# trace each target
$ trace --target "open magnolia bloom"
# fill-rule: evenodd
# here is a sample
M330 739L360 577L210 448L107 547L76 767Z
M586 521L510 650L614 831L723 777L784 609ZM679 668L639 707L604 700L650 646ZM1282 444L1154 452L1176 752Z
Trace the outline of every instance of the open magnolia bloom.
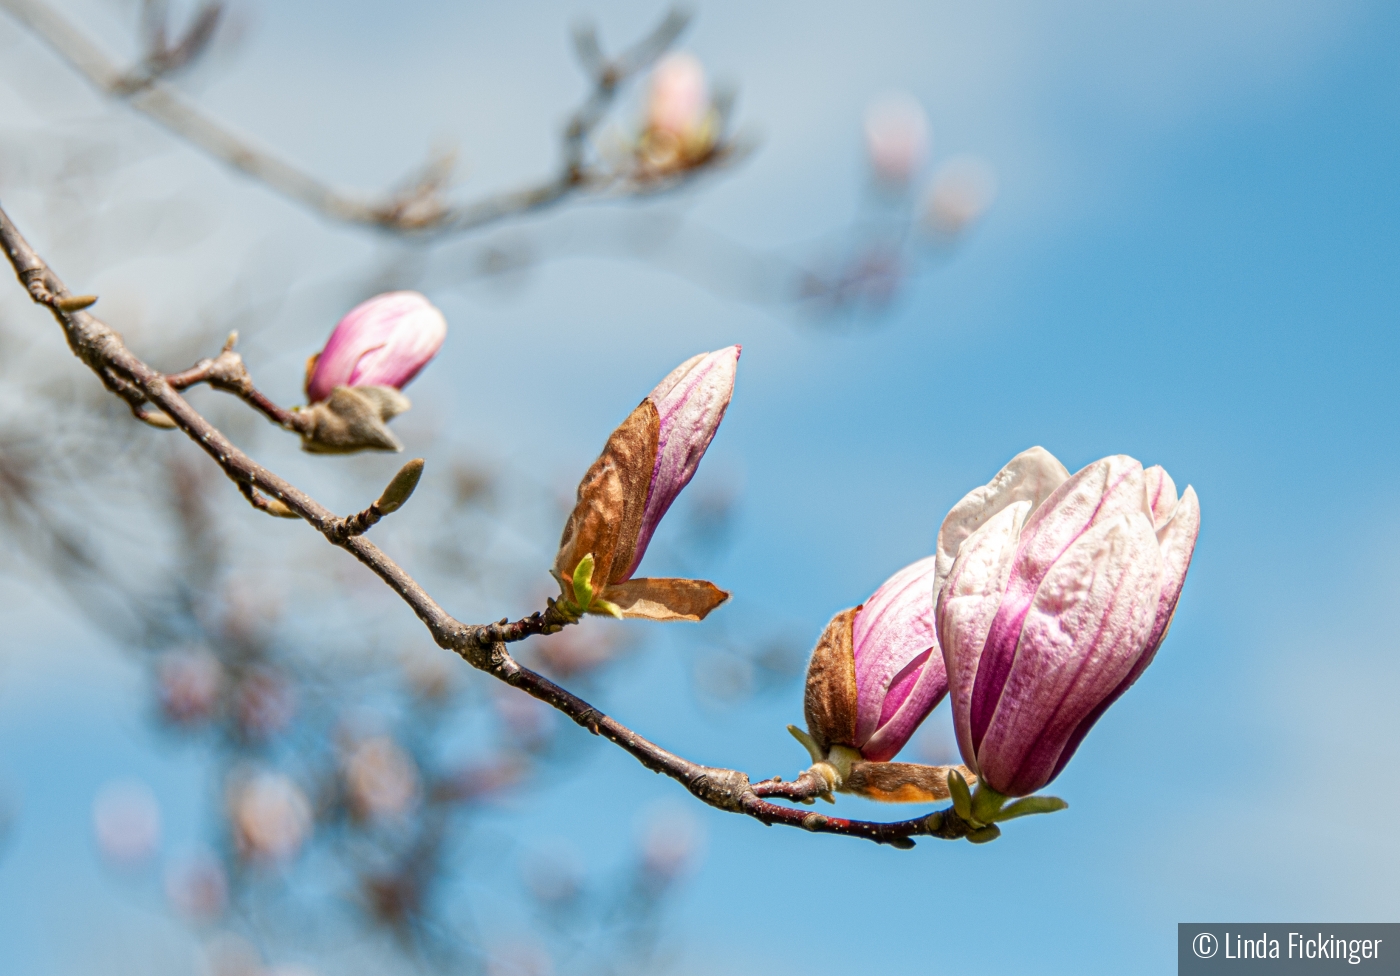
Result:
M1004 796L1026 796L1051 782L1065 766L1090 728L1151 662L1170 625L1199 531L1199 503L1189 486L1178 501L1174 483L1160 466L1144 470L1138 461L1122 455L1101 459L1072 476L1051 454L1037 447L1016 456L989 484L968 494L947 516L940 531L935 574L936 628L947 670L957 738L962 756L986 788Z
M299 411L303 424L303 448L311 452L342 453L366 449L401 451L402 446L386 425L388 420L410 408L410 401L400 392L440 350L448 330L443 314L418 292L403 291L381 294L356 306L340 320L322 351L307 361L306 390L309 406Z
M576 505L567 521L553 571L561 586L565 605L579 611L658 620L700 620L730 595L702 580L633 578L656 528L680 492L692 478L721 421L732 396L740 347L736 345L690 358L668 374L615 431L579 485Z
M836 614L824 632L809 662L804 700L808 734L793 731L814 756L815 768L832 788L897 803L947 798L947 768L890 762L947 692L947 676L934 633L932 590L937 557L928 557L901 570L883 584L865 604Z

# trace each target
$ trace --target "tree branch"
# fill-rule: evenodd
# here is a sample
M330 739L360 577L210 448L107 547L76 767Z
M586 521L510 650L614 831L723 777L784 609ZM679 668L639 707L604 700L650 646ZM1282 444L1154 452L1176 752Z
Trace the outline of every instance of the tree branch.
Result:
M780 824L816 832L858 837L902 848L912 847L916 835L953 839L966 836L972 829L950 809L902 822L880 823L831 817L768 803L764 795L800 799L814 785L801 778L784 791L775 780L753 785L744 772L694 763L659 747L545 677L517 663L506 646L534 635L553 633L576 620L550 599L546 610L512 622L477 625L458 622L386 554L362 536L357 515L344 520L243 453L181 397L170 380L134 355L115 331L85 311L65 311L68 289L26 242L4 211L0 208L0 246L34 301L48 307L64 332L71 349L118 395L152 403L209 454L255 506L267 511L282 506L354 556L387 583L413 610L439 645L460 655L469 664L557 709L584 728L613 742L648 768L680 782L700 800L721 810L747 815L769 825ZM175 377L183 382L193 372L204 370L206 380L213 368L200 365Z
M687 25L688 15L672 10L651 33L612 59L605 59L590 28L575 33L579 55L591 77L592 91L564 126L561 160L554 175L534 185L461 204L448 204L440 195L450 173L450 159L432 159L405 188L376 200L346 193L259 147L207 115L172 87L160 81L161 77L191 60L212 35L219 7L206 5L186 38L173 48L166 48L162 30L143 66L126 72L78 29L43 0L0 0L0 6L43 40L104 93L116 97L210 155L288 197L332 219L407 235L438 237L472 230L509 218L548 208L575 197L612 198L649 194L678 186L737 155L733 145L721 140L707 156L662 178L588 164L586 144L612 104L620 86L655 62Z

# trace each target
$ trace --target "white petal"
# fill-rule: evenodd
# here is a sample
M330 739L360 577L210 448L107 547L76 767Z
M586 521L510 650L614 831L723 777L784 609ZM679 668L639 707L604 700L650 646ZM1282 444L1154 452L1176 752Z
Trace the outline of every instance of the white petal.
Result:
M960 546L980 527L999 512L1016 502L1029 502L1029 510L1034 510L1057 488L1069 478L1068 470L1049 452L1037 446L1018 454L986 485L969 492L952 509L943 522L938 536L934 599L938 600L938 593L958 554Z

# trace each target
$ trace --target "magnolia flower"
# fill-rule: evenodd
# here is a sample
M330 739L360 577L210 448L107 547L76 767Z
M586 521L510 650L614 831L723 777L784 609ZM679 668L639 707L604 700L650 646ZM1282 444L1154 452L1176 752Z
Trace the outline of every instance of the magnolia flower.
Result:
M1035 447L1016 457L987 485L968 494L947 516L939 533L935 580L936 626L952 692L951 701L960 752L985 787L1003 795L1022 796L1042 788L1059 774L1093 724L1147 667L1167 633L1189 564L1199 528L1199 500L1189 486L1178 501L1174 483L1160 466L1144 470L1138 461L1120 454L1095 462L1073 476L1048 452Z
M809 665L805 705L809 733L824 751L835 745L853 748L866 760L880 762L892 760L948 690L947 677L933 632L932 583L936 559L930 556L901 570L883 584L865 604L835 615L820 641Z
M996 178L990 167L978 157L964 155L949 159L934 175L925 192L921 206L921 215L925 228L933 234L948 237L956 236L978 220L991 207L996 195Z
M408 409L411 403L400 391L436 355L445 338L447 326L442 313L417 292L404 291L381 294L356 306L338 323L322 352L307 361L306 392L310 406L298 412L304 450L315 452L348 452L366 449L401 450L402 446L386 426L387 421Z
M312 831L312 809L303 791L285 774L263 771L245 774L241 772L232 777L227 797L229 819L235 845L240 856L249 861L261 863L273 863L288 860L298 852Z
M418 769L412 758L392 739L386 736L378 736L355 742L342 762L347 796L352 813L360 819L386 821L401 819L414 807L419 798L419 782Z
M675 579L632 579L658 524L680 492L692 478L721 421L731 398L740 348L736 345L690 358L668 374L615 431L579 485L577 503L566 524L554 568L567 602L580 610L659 620L701 619L729 595L706 581Z
M933 628L932 582L937 558L930 556L903 569L886 581L865 604L837 613L823 633L808 665L804 702L808 734L789 727L811 752L818 771L832 788L893 802L919 801L947 797L946 768L890 762L949 689Z
M864 117L864 132L868 157L877 178L888 185L899 186L906 184L923 163L928 150L929 136L927 118L921 104L907 93L891 93L876 100L867 107Z
M638 149L643 168L657 175L694 165L706 157L714 147L717 134L717 119L708 90L704 69L699 60L689 53L679 52L665 57L652 72L644 130Z
M308 362L306 393L310 402L316 403L330 396L334 387L388 386L398 390L408 384L437 353L445 340L447 325L442 313L421 294L410 290L380 294L357 305L340 320L322 351Z

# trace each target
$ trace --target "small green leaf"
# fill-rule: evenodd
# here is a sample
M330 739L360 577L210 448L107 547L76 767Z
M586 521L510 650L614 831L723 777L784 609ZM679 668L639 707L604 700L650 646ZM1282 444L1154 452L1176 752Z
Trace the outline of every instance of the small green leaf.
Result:
M589 605L586 612L598 615L604 615L613 617L617 619L624 619L623 613L620 607L613 603L600 597L596 597Z
M981 844L990 842L998 838L1001 834L1000 828L995 825L989 825L973 831L967 835L968 841L975 844Z
M573 573L572 580L574 595L574 603L579 608L586 611L593 601L594 594L591 582L595 563L593 555L589 553L580 560Z
M1067 808L1068 804L1060 798L1047 796L1030 796L1018 800L1010 804L1000 811L994 818L998 822L1005 821L1028 815L1044 814L1056 812Z
M953 768L948 770L947 783L955 812L962 819L969 822L973 820L971 796L967 782L959 770Z

